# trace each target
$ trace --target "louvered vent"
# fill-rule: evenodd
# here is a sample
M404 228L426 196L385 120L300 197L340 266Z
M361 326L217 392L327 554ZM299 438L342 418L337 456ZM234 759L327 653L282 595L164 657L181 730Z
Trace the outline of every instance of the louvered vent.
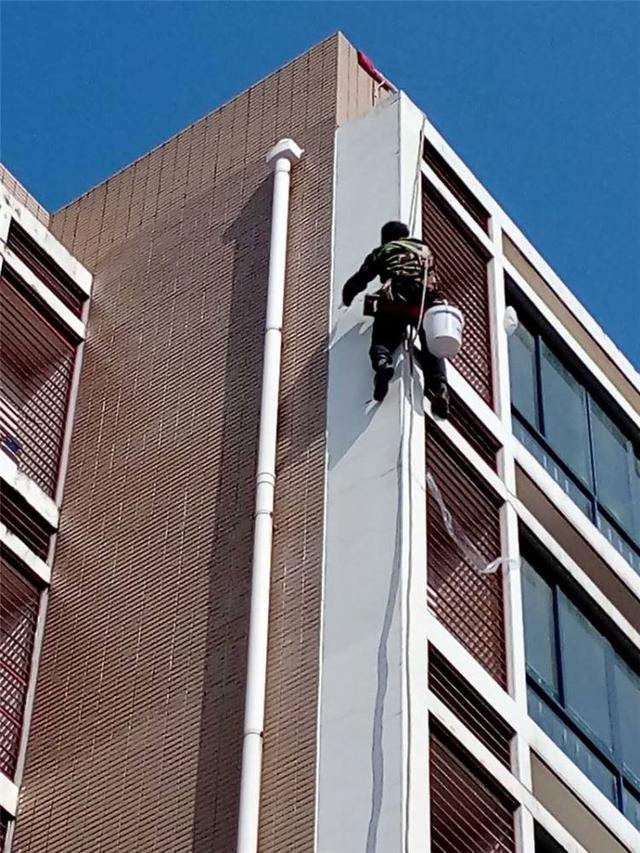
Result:
M515 853L514 813L515 803L490 780L459 745L436 730L430 739L431 833L431 853Z
M76 345L59 330L43 311L30 302L20 280L5 263L0 281L0 344L2 351L0 366L0 448L49 495L54 495L67 411L68 399L75 357Z
M510 727L485 700L443 656L435 647L429 646L429 688L476 736L506 767L511 767L510 748L514 732Z
M465 316L464 339L460 355L452 362L482 398L492 407L492 381L487 268L488 254L482 245L428 182L423 181L423 238L435 254L438 268L447 300L461 308Z
M6 525L7 529L18 537L38 556L43 560L47 559L52 530L24 499L15 491L3 482L0 488L0 522Z
M427 549L429 606L440 620L504 688L507 684L502 578L501 572L489 575L480 574L472 562L465 556L446 530L440 509L432 494L428 491L427 510ZM427 432L426 449L426 467L435 479L446 505L480 556L489 563L500 555L500 500L460 454L452 447L439 430L433 427Z
M2 549L0 553L0 770L12 779L16 765L22 729L25 702L28 688L40 596L39 590L25 575L17 560Z
M86 296L75 283L60 267L28 234L16 221L12 219L7 242L7 247L13 251L23 262L76 316L80 317Z
M462 435L485 462L496 472L497 464L496 455L501 445L494 435L452 389L450 391L451 405L449 419L452 424Z
M425 161L433 170L448 189L484 231L488 233L489 213L470 190L464 182L454 171L442 156L430 142L425 139L423 154Z

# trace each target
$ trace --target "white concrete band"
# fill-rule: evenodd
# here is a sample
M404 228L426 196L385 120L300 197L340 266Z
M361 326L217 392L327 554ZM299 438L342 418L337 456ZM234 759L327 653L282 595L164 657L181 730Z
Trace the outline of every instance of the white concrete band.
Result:
M57 528L59 520L59 510L54 501L34 482L24 473L20 471L16 463L5 454L0 452L0 479L10 486L53 528Z
M19 790L18 786L3 773L0 772L0 807L8 814L14 818L17 812Z
M0 542L17 558L26 566L46 585L50 584L51 570L49 565L35 554L22 540L20 537L9 531L5 524L0 521Z

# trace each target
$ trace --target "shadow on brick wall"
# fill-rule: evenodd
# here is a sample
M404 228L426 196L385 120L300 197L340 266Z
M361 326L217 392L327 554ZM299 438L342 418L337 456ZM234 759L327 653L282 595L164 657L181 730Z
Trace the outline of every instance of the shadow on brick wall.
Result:
M234 244L231 309L225 365L209 365L209 370L225 369L223 410L224 448L215 488L217 512L210 565L209 612L207 635L207 659L204 677L192 853L209 853L233 850L235 846L241 758L245 676L250 594L255 466L261 382L264 315L266 301L272 180L268 177L262 182L224 233L224 242Z

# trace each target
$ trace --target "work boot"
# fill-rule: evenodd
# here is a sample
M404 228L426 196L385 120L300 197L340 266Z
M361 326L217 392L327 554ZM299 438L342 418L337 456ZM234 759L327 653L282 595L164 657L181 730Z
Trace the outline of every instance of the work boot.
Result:
M450 398L447 383L443 382L434 388L431 395L431 409L433 416L442 419L447 419L449 415L450 405Z
M378 402L382 402L387 395L389 384L394 373L394 368L388 364L384 364L377 367L374 377L374 388L373 399Z

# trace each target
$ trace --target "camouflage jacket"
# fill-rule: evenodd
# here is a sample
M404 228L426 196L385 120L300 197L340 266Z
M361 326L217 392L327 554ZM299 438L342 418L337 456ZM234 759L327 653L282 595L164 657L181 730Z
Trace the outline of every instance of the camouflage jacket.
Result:
M342 296L344 304L349 305L357 294L365 289L368 284L377 276L384 285L379 292L386 299L419 305L422 300L422 292L425 280L425 263L427 288L426 305L432 302L441 296L437 288L438 282L435 272L435 260L433 254L422 241L410 238L389 242L375 249L368 255L360 268L344 285Z

